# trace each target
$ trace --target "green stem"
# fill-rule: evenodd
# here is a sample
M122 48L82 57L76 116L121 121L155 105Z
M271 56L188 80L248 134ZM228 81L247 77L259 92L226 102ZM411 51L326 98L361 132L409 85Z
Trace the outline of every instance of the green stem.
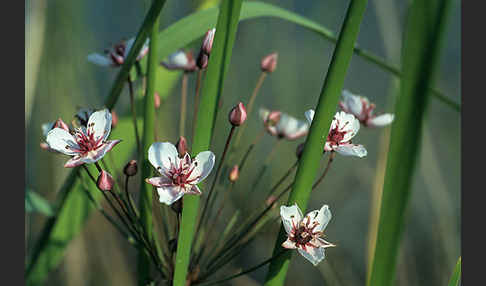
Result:
M132 116L133 123L136 141L137 147L137 154L140 155L141 151L141 147L140 138L138 130L137 122L136 109L134 97L133 83L129 75L128 77L129 94L130 98L130 105Z
M182 79L181 96L181 108L180 113L179 132L179 136L184 136L185 130L186 111L187 101L187 90L188 74L184 72L183 75Z
M208 150L211 142L212 133L216 116L217 104L219 97L222 92L224 80L230 63L233 45L235 40L239 17L242 4L242 0L228 0L222 2L218 19L211 56L209 60L206 79L204 83L199 106L200 112L197 114L195 132L193 140L193 154ZM179 232L173 286L181 286L185 285L187 276L192 243L194 235L194 229L200 201L200 196L184 196L181 228Z
M154 100L155 88L155 82L157 77L158 59L158 43L159 17L157 17L153 23L151 28L149 52L148 56L147 79L147 83L144 101L144 119L142 145L142 152L140 155L141 176L140 195L139 200L140 220L145 233L149 242L153 241L152 208L152 203L153 187L145 182L145 178L150 177L152 173L151 166L148 160L148 149L155 139L154 135L155 119L155 104ZM145 252L139 252L138 261L138 279L139 285L145 285L149 277L150 259Z
M296 203L304 213L305 212L312 188L312 184L316 175L321 157L322 151L328 131L338 103L341 92L348 67L352 56L355 43L363 16L366 9L367 0L352 0L349 5L342 29L337 42L330 66L325 78L323 86L309 134L306 140L304 150L297 171L292 189L288 201L288 205ZM265 285L283 285L287 273L292 252L288 251L270 264L269 271L267 275ZM286 234L285 229L281 228L274 250L274 254L280 251L282 242L286 239Z

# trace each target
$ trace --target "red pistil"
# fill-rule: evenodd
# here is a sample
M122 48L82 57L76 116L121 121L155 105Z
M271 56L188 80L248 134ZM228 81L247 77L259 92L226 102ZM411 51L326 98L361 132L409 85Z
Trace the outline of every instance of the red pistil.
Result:
M172 179L172 183L181 187L184 188L186 187L186 184L191 184L199 178L201 176L198 176L192 179L189 179L196 166L189 163L190 164L184 164L182 159L180 162L179 166L176 166L171 160L171 167L167 174L166 175L170 178Z
M298 228L294 223L292 219L292 230L288 240L294 242L296 247L301 248L306 252L308 247L316 248L317 246L311 243L313 239L321 236L323 232L314 231L315 227L320 224L316 221L310 226L310 219L307 219L306 223L300 223Z
M80 155L83 155L91 151L93 151L99 149L103 144L103 137L101 137L97 139L94 138L94 133L91 128L90 130L88 127L86 135L82 130L77 130L74 136L74 137L79 147L79 149L74 148L69 146L66 146L67 149L70 149L75 152L80 153Z

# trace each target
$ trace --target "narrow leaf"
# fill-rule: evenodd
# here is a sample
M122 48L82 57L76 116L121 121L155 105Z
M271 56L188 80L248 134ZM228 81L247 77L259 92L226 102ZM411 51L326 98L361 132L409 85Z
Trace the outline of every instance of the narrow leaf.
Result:
M52 207L48 201L40 195L32 190L30 190L30 189L26 191L25 196L25 211L28 212L36 212L42 214L46 216L52 216L54 213Z
M462 265L461 257L459 257L451 277L448 285L451 286L458 286L459 284L460 279L461 275L461 263Z

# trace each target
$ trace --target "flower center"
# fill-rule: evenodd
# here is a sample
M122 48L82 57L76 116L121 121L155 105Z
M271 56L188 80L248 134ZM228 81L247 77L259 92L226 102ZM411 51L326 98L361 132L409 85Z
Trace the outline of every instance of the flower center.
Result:
M317 246L311 243L312 239L318 237L323 233L318 231L314 231L315 227L320 224L316 220L311 226L308 218L306 223L301 222L298 227L294 225L291 233L290 240L294 242L297 247L306 250L306 247L312 247L316 248Z
M173 185L177 185L183 188L185 188L187 184L191 184L199 178L201 176L196 176L195 178L189 179L189 178L197 165L198 164L190 164L190 160L189 162L183 162L184 160L185 159L181 160L178 166L173 162L171 160L171 167L166 176L172 179L172 181Z
M329 142L333 145L339 145L339 143L343 140L345 135L347 132L338 130L338 126L330 131L328 135L327 140Z
M94 137L94 131L90 127L89 125L87 129L85 134L82 129L78 129L74 135L74 137L79 147L79 149L68 146L66 146L66 149L69 149L75 152L80 153L80 155L83 155L91 151L97 150L99 148L103 145L103 136L99 136L101 137L97 139Z

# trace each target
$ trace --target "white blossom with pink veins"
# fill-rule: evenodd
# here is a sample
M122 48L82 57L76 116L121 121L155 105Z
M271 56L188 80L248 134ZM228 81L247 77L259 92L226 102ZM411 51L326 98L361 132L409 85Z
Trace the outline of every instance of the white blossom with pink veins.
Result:
M150 162L157 170L161 176L146 179L146 182L156 187L159 197L160 202L169 205L180 199L183 195L187 194L200 195L201 192L197 185L209 175L214 166L215 160L215 155L210 151L206 151L199 153L193 160L187 152L181 159L176 147L172 144L168 142L156 142L151 145L148 151L148 158Z
M264 122L264 126L268 133L279 138L284 138L288 140L294 140L304 136L308 133L309 125L305 120L299 120L283 112L279 111L271 111L262 107L259 111L260 116Z
M354 115L342 111L336 113L332 121L329 132L327 136L324 151L335 151L346 156L356 156L361 158L367 156L367 151L363 145L351 143L351 139L356 135L360 128L360 123L358 119L354 117ZM305 112L305 116L311 125L314 115L314 110L311 109Z
M394 115L389 113L378 115L373 114L375 108L375 104L370 102L366 97L353 94L346 90L342 90L342 101L339 102L340 107L344 112L352 114L359 119L362 124L368 127L380 127L385 126L391 124L394 119Z
M325 248L336 246L322 238L324 230L332 217L328 205L323 205L320 210L316 210L309 212L304 218L299 207L296 204L289 207L285 206L281 206L280 213L283 225L288 236L286 241L282 243L282 247L289 249L297 249L300 254L315 266L325 258Z
M133 45L135 38L132 38L127 41L122 41L111 48L107 50L106 49L104 54L98 53L93 53L88 55L87 58L88 61L100 66L111 67L118 67L122 65L127 57ZM149 39L147 39L141 49L136 59L138 62L148 53L149 47Z
M99 160L117 144L122 140L107 140L111 130L112 117L108 109L99 111L95 112L90 116L86 127L82 126L76 129L72 134L66 130L61 128L55 128L48 132L46 141L50 148L58 152L68 155L74 156L63 166L69 168L75 167L87 163L93 163Z

